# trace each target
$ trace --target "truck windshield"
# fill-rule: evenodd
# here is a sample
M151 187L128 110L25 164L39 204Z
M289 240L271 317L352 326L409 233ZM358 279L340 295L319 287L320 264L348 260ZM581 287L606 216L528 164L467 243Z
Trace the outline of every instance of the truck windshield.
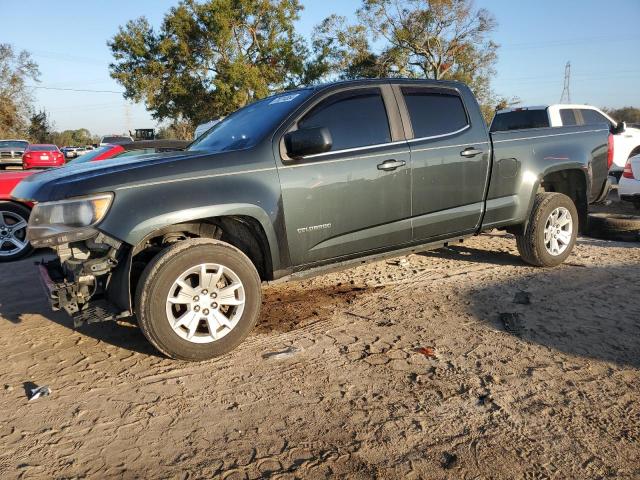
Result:
M291 112L310 96L312 89L301 89L270 97L257 101L238 110L224 119L207 132L197 139L187 149L191 151L200 150L223 151L238 150L253 147L271 131Z
M520 110L497 113L491 125L490 131L493 132L537 128L542 128L549 127L549 121L546 109L536 109L534 110Z
M18 148L25 149L29 144L28 142L24 141L16 141L10 140L8 141L0 141L0 148Z

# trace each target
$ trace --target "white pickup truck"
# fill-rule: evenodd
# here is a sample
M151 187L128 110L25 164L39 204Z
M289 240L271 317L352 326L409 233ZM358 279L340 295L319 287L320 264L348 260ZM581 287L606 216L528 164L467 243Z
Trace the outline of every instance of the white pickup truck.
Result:
M594 125L605 123L609 124L612 131L620 132L612 136L613 144L613 156L609 174L619 181L628 159L633 156L640 154L640 129L629 127L618 126L618 122L596 107L587 105L565 104L556 104L547 106L539 106L519 107L501 110L496 113L490 128L491 132L551 127Z

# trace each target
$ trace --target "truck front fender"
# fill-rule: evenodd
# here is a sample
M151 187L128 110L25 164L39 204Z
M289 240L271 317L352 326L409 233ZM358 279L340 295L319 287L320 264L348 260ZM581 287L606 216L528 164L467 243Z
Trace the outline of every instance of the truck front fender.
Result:
M125 245L121 263L114 269L107 293L109 300L120 307L124 311L132 312L131 285L131 275L132 261L141 244L154 237L167 227L183 224L195 223L207 219L236 216L250 217L259 223L265 234L273 267L280 266L280 254L275 230L269 216L263 209L256 205L237 203L192 208L173 212L168 212L148 219L135 226L123 240L129 245Z

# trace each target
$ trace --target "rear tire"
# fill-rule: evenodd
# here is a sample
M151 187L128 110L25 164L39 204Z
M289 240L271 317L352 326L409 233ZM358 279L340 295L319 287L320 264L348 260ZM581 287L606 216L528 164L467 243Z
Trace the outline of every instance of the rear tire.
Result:
M543 267L552 267L561 264L571 253L575 245L578 229L578 214L574 203L568 196L558 193L545 192L536 195L533 206L526 229L522 234L516 236L517 247L522 259L531 265Z
M136 293L136 313L140 327L146 337L159 351L172 358L190 361L201 361L225 354L234 348L245 339L258 320L262 297L260 279L255 266L240 250L223 242L207 239L193 239L177 243L163 251L148 264L139 281Z

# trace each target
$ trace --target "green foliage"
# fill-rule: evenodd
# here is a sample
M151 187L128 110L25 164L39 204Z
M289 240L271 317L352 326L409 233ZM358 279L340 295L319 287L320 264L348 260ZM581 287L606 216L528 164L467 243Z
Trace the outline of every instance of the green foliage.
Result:
M344 17L331 16L324 20L314 31L313 44L318 62L323 65L325 71L340 78L377 77L401 77L457 80L466 83L471 87L479 101L486 119L491 118L497 104L507 100L495 98L490 85L497 56L498 45L489 38L496 26L493 16L485 9L474 10L472 0L363 0L361 8L357 11L358 25L348 25ZM375 53L371 47L373 43L380 45Z
M32 97L27 85L28 80L37 81L39 77L38 65L32 60L28 52L24 51L17 53L10 44L0 44L0 138L19 138L25 136L27 127L27 119L31 111Z
M51 133L50 138L51 143L53 143L61 147L64 146L81 146L98 143L99 139L97 136L91 134L91 132L85 128L81 128L74 130L65 130L61 132L55 131Z
M28 128L28 136L32 143L51 143L51 138L52 128L45 110L40 111L40 112L32 114L30 118L30 124Z
M210 0L200 3L193 0L181 0L177 6L170 9L158 30L154 30L145 17L128 22L108 43L115 59L110 66L111 76L125 87L125 97L134 101L144 101L156 120L187 121L194 125L215 117L228 114L252 101L311 80L318 75L317 66L306 63L308 53L303 40L295 33L294 22L298 17L301 7L298 0Z
M624 121L627 123L635 123L640 124L640 109L633 107L629 106L616 109L610 109L604 108L603 110L612 117L615 121Z
M193 140L194 133L194 129L190 122L186 121L175 121L170 124L159 128L156 134L156 139L166 139L189 140Z

